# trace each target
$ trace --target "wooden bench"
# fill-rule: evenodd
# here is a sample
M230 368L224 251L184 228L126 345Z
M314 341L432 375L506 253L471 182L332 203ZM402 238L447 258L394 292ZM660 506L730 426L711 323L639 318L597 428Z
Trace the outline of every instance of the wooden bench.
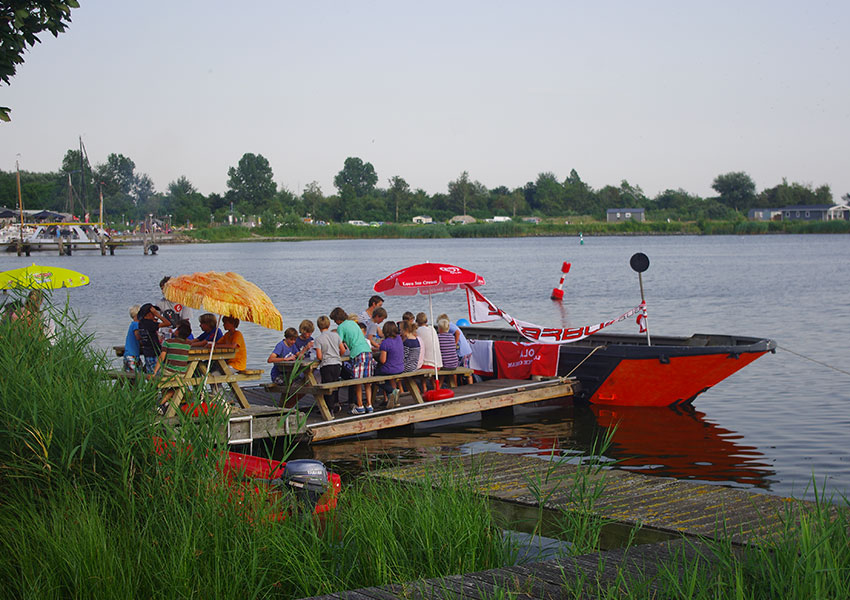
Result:
M368 385L386 382L402 382L416 377L431 378L435 377L434 369L424 368L418 370L390 375L380 375L355 379L346 379L330 382L320 383L315 379L314 369L310 369L305 372L305 380L295 381L289 386L270 383L263 386L268 392L281 394L281 405L286 403L288 394L313 394L324 419L331 421L334 417L327 405L327 397L339 389L363 384ZM473 370L463 367L452 369L440 370L438 376L471 375ZM416 402L422 404L424 400L418 386L414 384L408 386L411 394ZM450 386L454 388L454 377L450 380Z
M239 385L240 382L260 380L264 371L260 369L248 369L240 371L233 370L226 361L235 356L235 351L231 349L217 349L213 352L212 364L217 366L220 373L212 373L206 374L206 368L210 353L208 349L202 348L194 348L189 352L187 369L184 374L168 373L160 374L157 378L157 387L165 391L169 404L166 416L170 417L175 415L187 388L205 384L216 385L229 385L241 407L247 409L250 405ZM118 380L133 380L144 373L130 373L118 370L113 370L108 372L110 378Z

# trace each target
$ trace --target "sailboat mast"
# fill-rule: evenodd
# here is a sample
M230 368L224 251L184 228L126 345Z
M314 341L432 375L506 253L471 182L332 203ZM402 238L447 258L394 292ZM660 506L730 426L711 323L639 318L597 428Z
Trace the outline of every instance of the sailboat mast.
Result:
M23 231L24 221L21 189L20 176L19 163L16 159L16 173L17 191L19 203L20 219L20 226L19 231L21 246L23 245ZM20 256L20 250L19 253Z
M99 215L100 227L104 227L103 216L103 207L102 182L100 182L99 187Z
M71 174L69 171L68 176L68 185L69 191L68 208L69 214L73 217L74 212L73 197L73 191Z
M80 161L81 195L83 206L83 211L88 212L87 198L86 194L85 177L84 149L82 140L80 135L79 139L80 147Z

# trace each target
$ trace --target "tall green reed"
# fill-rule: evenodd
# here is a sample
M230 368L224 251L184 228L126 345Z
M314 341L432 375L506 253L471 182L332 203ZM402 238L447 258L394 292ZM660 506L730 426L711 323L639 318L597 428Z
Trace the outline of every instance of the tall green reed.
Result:
M276 518L289 504L265 490L228 482L221 468L225 447L221 432L227 416L219 410L193 420L183 414L170 426L156 417L157 388L145 379L126 385L109 380L106 355L93 349L70 311L47 309L59 325L55 338L47 340L38 326L6 320L0 325L0 422L0 577L7 597L67 598L212 597L296 597L501 566L507 551L483 500L462 489L421 491L378 481L345 482L338 509L322 521L310 515L293 515L280 522ZM163 439L165 451L156 453L154 439Z

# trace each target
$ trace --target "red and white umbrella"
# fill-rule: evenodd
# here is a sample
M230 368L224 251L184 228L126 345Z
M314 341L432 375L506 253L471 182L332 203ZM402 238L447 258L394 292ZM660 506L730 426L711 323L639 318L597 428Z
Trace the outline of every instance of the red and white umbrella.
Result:
M401 295L432 294L455 290L460 286L465 284L475 286L482 285L486 282L481 276L471 271L452 265L437 263L423 263L399 270L379 281L374 286L375 292L390 295Z
M464 285L476 286L483 285L485 281L483 277L469 270L452 265L439 263L423 263L401 269L382 279L373 286L375 293L390 295L409 296L420 294L428 295L429 301L430 323L434 325L431 295L438 293L452 291ZM439 390L438 370L435 366L437 391L441 392L437 397L445 398L453 395L450 390ZM437 363L437 348L435 344L434 351L434 363Z

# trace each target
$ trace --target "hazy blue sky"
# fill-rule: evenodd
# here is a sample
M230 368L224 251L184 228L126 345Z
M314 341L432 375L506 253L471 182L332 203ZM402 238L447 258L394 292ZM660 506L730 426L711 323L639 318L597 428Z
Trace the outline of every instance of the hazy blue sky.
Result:
M431 193L443 191L464 170L487 187L523 185L545 170L565 179L573 167L594 189L626 179L650 195L671 187L707 196L716 174L746 170L761 190L787 180L831 186L835 199L850 191L847 143L850 139L850 4L846 2L471 2L262 2L82 0L68 31L55 39L48 34L27 55L10 87L0 87L0 104L13 108L11 124L0 125L0 169L13 170L18 153L22 170L58 170L64 153L82 136L93 163L104 162L108 153L124 153L162 189L183 174L203 193L226 192L227 171L247 151L268 157L278 183L297 193L315 179L327 195L335 191L331 182L349 155L373 163L383 188L394 174Z

